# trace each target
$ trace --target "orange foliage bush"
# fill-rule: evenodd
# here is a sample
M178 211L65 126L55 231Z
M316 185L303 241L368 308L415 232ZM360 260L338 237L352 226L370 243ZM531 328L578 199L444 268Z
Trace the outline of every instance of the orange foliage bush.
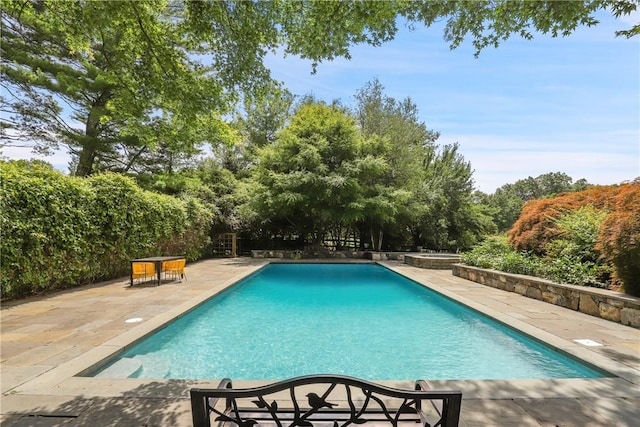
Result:
M613 186L596 186L583 191L572 193L564 193L554 198L532 200L524 206L518 220L508 232L510 242L516 250L530 251L544 256L547 243L559 237L560 230L557 229L556 220L566 213L587 205L610 212L600 227L598 238L595 249L600 252L603 261L613 267L613 276L615 280L622 283L626 292L640 296L640 178L630 183Z
M547 243L558 237L559 231L556 226L555 221L566 212L578 209L583 206L590 205L597 209L613 210L614 203L616 196L621 189L632 184L623 184L619 186L595 186L583 191L570 193L563 193L553 198L531 200L524 205L519 218L508 232L510 242L516 250L531 251L540 255L544 254L544 249Z
M600 229L596 249L600 251L605 259L614 265L614 279L622 283L626 292L640 297L640 180L636 180L632 184L621 187L616 197L613 211L605 220Z

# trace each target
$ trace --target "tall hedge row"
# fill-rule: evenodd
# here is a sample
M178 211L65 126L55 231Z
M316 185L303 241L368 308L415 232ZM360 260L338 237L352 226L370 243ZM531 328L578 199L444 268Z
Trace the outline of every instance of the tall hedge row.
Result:
M198 259L209 241L208 233L212 222L212 212L196 200L184 200L141 190L130 178L115 174L104 174L86 178L69 177L51 169L49 165L38 162L0 162L0 284L3 299L21 297L49 290L66 288L129 274L129 260L133 258L170 254L186 255L189 260Z

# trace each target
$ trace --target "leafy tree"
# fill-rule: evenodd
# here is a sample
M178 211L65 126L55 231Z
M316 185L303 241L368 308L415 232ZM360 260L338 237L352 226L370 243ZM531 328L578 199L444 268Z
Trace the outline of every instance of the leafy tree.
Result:
M241 231L247 228L247 224L246 220L240 211L240 206L247 201L247 195L239 180L234 173L214 158L207 158L198 162L189 174L195 178L203 185L206 190L201 189L202 195L210 204L214 205L218 214L214 219L214 223L211 232L213 234L227 232L236 232Z
M503 0L474 2L451 1L443 2L420 1L374 2L349 1L297 2L253 2L249 5L232 2L230 7L228 2L189 0L185 2L188 13L188 24L196 30L199 35L217 35L222 17L239 10L233 17L243 23L248 20L261 25L257 27L263 36L253 46L258 55L263 55L267 49L278 47L280 41L284 41L284 52L312 60L315 66L324 60L331 60L339 56L349 58L349 49L351 45L362 43L377 45L392 39L397 31L398 16L403 17L413 25L422 24L429 26L437 22L446 21L444 34L452 49L458 47L465 39L470 38L478 54L483 49L490 46L496 47L503 41L514 35L530 40L536 32L550 34L554 37L569 35L580 26L594 26L599 22L594 16L599 10L607 10L617 17L630 15L638 8L635 0L596 0L581 2L561 2L550 0L532 2ZM640 26L636 25L630 29L622 30L617 34L629 37L640 34ZM255 29L249 27L250 35L247 39L253 41Z
M377 234L381 235L383 228L389 237L390 248L406 247L411 239L412 246L427 246L434 249L455 249L469 246L477 241L480 235L492 230L491 221L486 208L473 205L471 195L473 184L471 167L458 152L458 145L438 147L434 144L440 134L427 128L425 124L419 121L417 107L409 97L399 102L383 93L384 87L375 79L356 93L357 104L354 113L365 138L377 137L384 142L379 144L377 151L386 161L389 169L374 182L378 187L383 186L390 195L394 190L399 197L393 207L387 206L384 211L391 215L383 222L376 222L375 228L365 221L365 227L361 232L380 230ZM372 208L365 212L376 212Z
M482 207L473 205L473 183L471 166L458 151L458 144L452 144L430 149L424 161L423 183L417 188L414 200L411 206L414 213L410 226L415 244L435 249L457 250L470 247L484 235L494 231L490 218Z
M15 0L4 2L2 10L3 42L1 47L3 87L7 96L2 101L2 107L8 114L3 117L3 141L10 137L36 141L36 148L46 151L64 144L76 160L74 173L83 176L101 169L129 170L156 146L163 146L170 151L183 153L192 151L197 144L216 135L216 127L210 123L219 121L219 115L210 111L224 111L225 105L221 84L204 67L189 56L184 33L174 21L166 2L159 0L140 2L63 2Z
M370 207L364 211L368 213L360 227L361 238L369 233L373 248L381 249L383 236L386 232L390 238L389 243L398 246L405 246L404 242L407 229L400 218L407 218L414 208L410 203L413 189L421 184L424 154L433 146L439 135L437 132L427 129L426 125L418 119L418 108L409 97L399 102L384 94L384 88L378 79L374 79L357 92L355 96L357 103L353 112L363 136L372 142L369 152L383 157L388 166L383 174L374 181L366 180L365 187L372 194L380 195L384 192L388 196L381 199L370 197L369 202L379 201L379 208ZM374 212L380 213L373 217Z
M256 159L256 151L261 147L274 143L278 131L282 129L291 115L294 97L287 89L281 89L277 84L272 84L267 92L258 97L246 98L244 102L244 114L237 117L234 124L239 130L242 140L238 153L243 160L243 165L236 164L230 169L238 173L242 168L246 168Z
M384 88L377 78L357 91L355 97L357 102L354 113L357 122L364 137L369 138L376 135L387 140L391 146L386 155L392 169L389 175L389 184L407 183L416 177L415 171L420 168L425 149L431 147L438 138L440 133L427 129L425 123L419 120L417 105L408 97L400 102L384 94Z
M421 23L427 26L446 19L445 37L454 49L469 36L478 52L488 46L495 46L514 34L530 39L535 31L555 36L571 34L578 26L598 24L593 15L600 10L609 10L617 17L630 15L638 6L634 0L597 0L585 2L538 1L428 2L370 2L352 1L300 2L168 0L150 0L134 2L65 2L50 0L6 0L2 9L3 42L1 47L4 115L2 120L3 144L34 140L44 151L63 143L76 158L76 174L87 175L100 168L128 169L140 155L160 144L168 144L174 151L189 150L200 142L215 138L215 123L227 112L239 93L256 94L268 85L270 78L262 60L268 51L282 48L284 52L312 60L314 69L318 63L340 56L349 58L349 47L361 43L378 45L395 37L399 15L413 25ZM640 25L619 32L628 37L639 34ZM165 129L182 129L178 135Z
M496 190L493 194L488 196L484 201L488 206L494 210L494 222L500 231L506 231L513 225L518 218L524 204L530 200L552 197L561 193L584 190L591 185L584 179L580 179L573 183L573 179L565 173L557 172L551 172L534 177L519 180L511 184L506 184Z
M374 134L369 138L363 141L356 164L359 171L358 178L360 185L360 202L363 212L356 225L359 231L358 235L361 248L364 248L364 244L367 240L370 248L379 251L383 248L386 233L398 223L402 212L411 198L412 192L403 185L398 185L392 177L395 170L391 160L393 147L386 139Z
M412 3L406 6L404 15L413 21L421 22L428 26L442 20L446 20L445 33L445 40L450 43L452 49L457 47L469 37L476 50L476 56L487 47L498 47L500 43L514 35L529 40L533 39L533 33L538 32L556 37L570 35L580 26L593 26L599 24L594 15L598 10L608 10L616 17L631 15L637 8L637 2L633 0L598 0L579 2L561 2L552 0L530 1L497 0L467 2L461 1L431 2L427 1ZM636 24L632 28L618 31L616 35L630 37L640 34L640 24Z
M491 195L486 195L481 203L490 208L492 212L492 219L499 231L503 232L510 228L517 219L524 203L520 197L518 197L512 189L510 184L506 184L499 188Z
M273 145L268 145L259 150L259 162L254 169L252 202L253 210L268 223L264 224L276 233L291 229L299 235L309 236L313 245L320 246L328 230L350 223L361 217L363 207L359 198L361 193L358 178L360 172L356 163L361 138L352 118L338 107L319 104L304 104L296 111L288 126L283 129Z
M244 106L245 116L238 119L237 122L238 126L244 134L247 141L251 146L258 148L275 142L277 132L283 128L291 114L294 97L288 90L280 88L274 84L272 90L258 98L253 99L249 98L245 99Z

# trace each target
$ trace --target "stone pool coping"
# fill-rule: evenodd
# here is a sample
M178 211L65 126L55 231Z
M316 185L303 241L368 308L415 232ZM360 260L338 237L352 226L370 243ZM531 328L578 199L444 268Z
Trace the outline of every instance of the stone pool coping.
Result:
M74 415L71 425L94 425L96 410L115 419L139 420L143 415L153 425L191 425L188 392L192 386L217 386L217 381L152 380L87 378L73 376L95 365L109 355L127 348L131 343L179 316L267 263L263 260L209 260L187 266L188 281L178 284L163 284L160 288L150 287L127 289L126 280L116 281L2 307L2 388L1 421L9 423L38 414ZM462 420L486 422L494 416L491 408L504 419L506 410L519 420L518 425L528 425L521 420L544 420L550 406L572 407L572 417L584 416L592 420L593 401L604 402L602 420L612 413L633 415L636 407L629 404L640 402L639 339L638 330L537 301L528 300L517 294L511 294L455 277L446 271L428 271L394 262L380 262L385 266L441 293L550 343L566 352L615 374L619 378L561 380L433 381L437 387L462 389L464 398ZM95 302L95 318L63 330L78 334L82 331L97 335L95 345L72 358L74 345L60 353L68 356L46 357L63 348L61 332L45 339L36 335L40 324L76 324L79 320L69 318L69 311L77 304L86 304L88 298ZM573 335L605 342L603 347L586 348L570 340ZM116 327L122 327L125 319L138 316L148 318L142 323L113 333ZM412 387L412 381L384 382L396 386ZM263 382L235 381L236 386L248 386ZM24 346L30 337L43 343ZM115 309L116 304L124 304L120 311ZM109 406L98 403L109 400Z

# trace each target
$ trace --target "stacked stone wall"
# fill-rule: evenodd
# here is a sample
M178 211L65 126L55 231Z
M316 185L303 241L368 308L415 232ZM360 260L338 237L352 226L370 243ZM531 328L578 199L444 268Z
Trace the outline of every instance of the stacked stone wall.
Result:
M353 251L306 250L251 250L252 258L286 259L292 260L327 259L357 259L380 260L397 260L402 261L405 253L389 252Z
M452 265L460 262L460 257L455 255L439 256L437 254L433 256L419 255L405 255L404 262L409 265L421 268L441 270L448 270L452 269Z
M473 267L461 264L453 264L451 273L456 276L488 286L522 295L619 323L640 329L640 298L635 297L625 294L597 288L560 284L544 279Z

